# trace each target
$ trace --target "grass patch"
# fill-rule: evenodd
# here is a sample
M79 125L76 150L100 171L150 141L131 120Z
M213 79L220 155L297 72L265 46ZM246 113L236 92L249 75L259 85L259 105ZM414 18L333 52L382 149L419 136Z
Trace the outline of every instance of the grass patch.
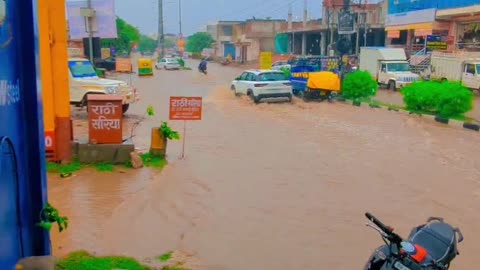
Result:
M52 173L66 174L70 174L79 170L85 167L86 166L82 164L78 161L73 161L72 163L66 164L61 164L52 162L48 162L47 165L47 172Z
M110 163L86 164L81 163L78 161L73 161L72 163L66 164L61 164L53 162L47 162L47 172L52 173L69 176L78 171L85 168L94 168L100 172L113 172L116 167L133 168L131 162L129 161L122 165L118 166L114 165ZM156 159L155 162L159 162ZM160 166L163 167L164 165Z
M164 157L160 156L155 156L148 152L141 155L141 158L143 162L146 167L163 168L167 163L166 159Z
M55 267L55 270L93 270L114 269L137 270L150 270L151 268L147 266L141 264L136 260L132 258L128 257L120 256L115 256L97 257L92 255L85 251L76 251L59 260L58 261Z
M113 164L105 163L100 163L95 165L96 169L101 172L112 172L114 170L114 166Z
M158 260L162 262L166 262L170 260L172 257L173 252L169 251L171 252L168 252L157 257Z
M192 68L188 67L182 67L179 69L184 70L192 70Z

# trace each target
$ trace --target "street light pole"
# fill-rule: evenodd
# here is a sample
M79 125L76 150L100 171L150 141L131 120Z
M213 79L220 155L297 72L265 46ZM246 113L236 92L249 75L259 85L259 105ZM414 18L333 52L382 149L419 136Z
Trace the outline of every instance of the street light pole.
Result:
M87 20L88 30L89 38L88 36L89 42L89 57L90 61L94 66L93 51L93 42L92 17L88 17ZM92 4L91 0L88 0L87 3L87 7L88 9L92 9Z
M182 0L179 0L179 33L181 36L182 32Z
M158 29L158 46L160 50L160 57L163 57L164 55L164 38L163 19L163 0L158 0L158 10L159 14Z

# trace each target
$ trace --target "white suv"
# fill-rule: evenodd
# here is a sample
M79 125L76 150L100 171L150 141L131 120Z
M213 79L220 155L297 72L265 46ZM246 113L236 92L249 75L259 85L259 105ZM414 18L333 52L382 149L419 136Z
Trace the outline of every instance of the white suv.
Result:
M232 81L231 89L234 91L235 95L242 95L240 94L248 95L255 103L259 103L262 99L281 98L286 99L291 102L293 96L291 83L285 76L283 72L272 70L246 70L243 74Z

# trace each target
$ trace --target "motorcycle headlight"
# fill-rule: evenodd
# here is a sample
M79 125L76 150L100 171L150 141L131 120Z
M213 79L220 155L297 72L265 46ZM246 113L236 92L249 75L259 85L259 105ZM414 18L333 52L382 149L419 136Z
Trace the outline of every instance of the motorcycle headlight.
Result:
M108 86L110 87L106 87L106 89L105 89L108 94L117 94L119 90L120 89L116 86Z

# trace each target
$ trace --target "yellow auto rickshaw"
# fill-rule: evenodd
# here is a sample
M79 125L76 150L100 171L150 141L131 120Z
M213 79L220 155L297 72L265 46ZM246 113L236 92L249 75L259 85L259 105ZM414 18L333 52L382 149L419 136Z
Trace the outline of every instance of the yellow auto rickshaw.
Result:
M139 76L152 75L153 75L153 60L149 58L142 58L138 59L138 72Z
M300 97L305 101L313 100L314 99L319 100L323 100L328 99L329 101L333 101L334 97L338 95L341 91L340 84L340 77L336 73L329 71L323 71L319 72L310 72L308 75L307 85L304 91L299 92Z

